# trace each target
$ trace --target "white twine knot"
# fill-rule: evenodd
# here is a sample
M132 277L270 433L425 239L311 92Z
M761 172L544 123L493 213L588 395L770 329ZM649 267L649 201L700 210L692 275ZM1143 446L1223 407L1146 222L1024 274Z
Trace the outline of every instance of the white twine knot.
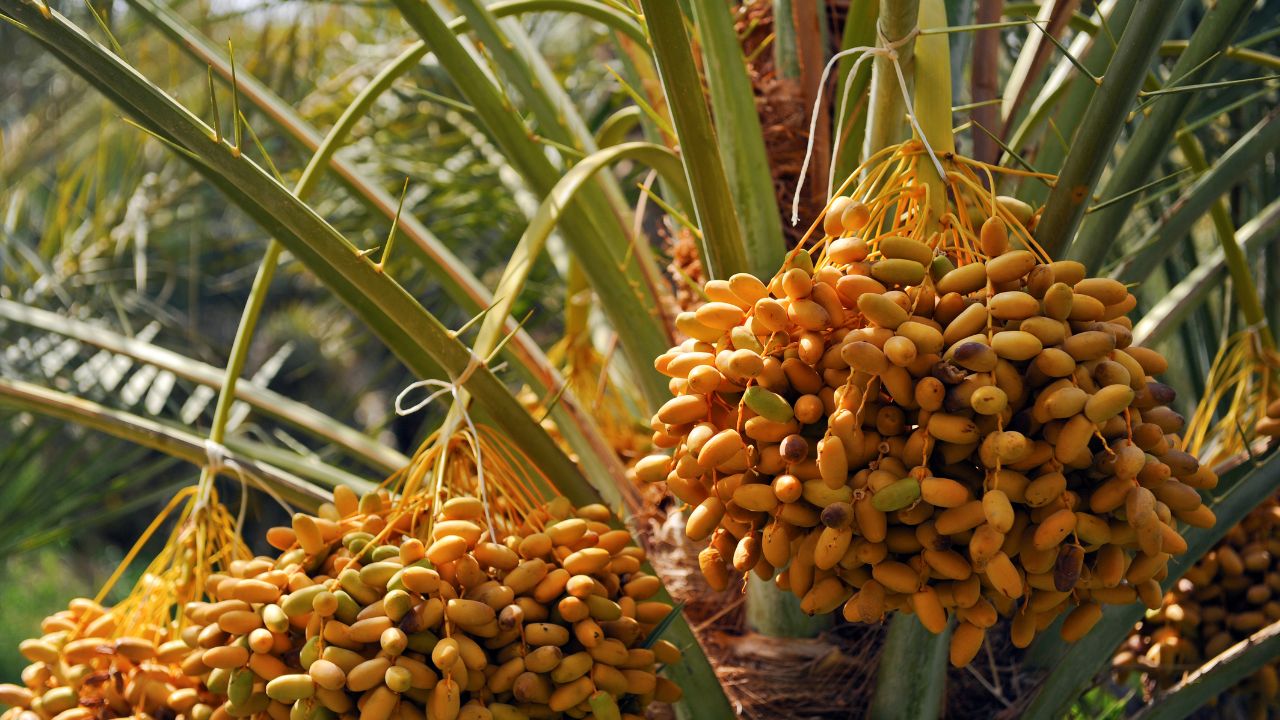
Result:
M244 471L241 465L232 458L228 448L210 438L206 438L203 443L206 455L206 467L213 477L215 477L225 471L229 470L239 478L243 487L245 483ZM211 485L198 495L193 510L193 514L203 510L209 506Z
M204 442L208 468L215 473L234 467L239 468L238 463L230 457L230 452L227 447L215 441L211 438L206 438Z
M1255 357L1261 359L1263 363L1269 366L1275 367L1273 359L1268 355L1263 344L1262 335L1263 331L1269 329L1269 325L1266 319L1264 318L1257 322L1249 325L1243 328L1242 332L1247 333Z
M804 159L793 199L791 222L793 226L799 223L799 206L801 194L813 153L818 119L825 87L831 70L840 59L855 55L860 55L846 77L832 144L831 167L835 166L840 148L841 131L853 82L863 62L869 58L878 57L890 60L895 70L896 78L906 106L909 121L922 143L940 177L945 177L945 171L917 121L899 60L898 50L916 38L920 33L919 27L914 28L899 40L891 41L886 38L877 22L877 34L880 46L860 46L840 51L829 60L822 73L811 115L809 134ZM827 193L830 201L830 186Z
M403 417L418 412L445 395L450 396L460 413L474 440L471 444L474 452L475 459L478 491L486 517L491 540L496 544L497 540L485 483L483 462L478 432L465 404L459 397L463 386L479 368L485 366L484 359L468 348L469 360L462 373L448 381L437 379L425 379L414 382L405 387L395 398L394 407L397 415ZM424 399L407 408L402 405L406 396L420 388L438 388Z
M293 508L286 502L263 481L235 460L228 448L210 438L206 438L204 444L206 455L206 467L215 476L225 471L229 471L237 477L240 483L240 505L236 522L236 535L240 536L247 509L247 501L250 483L277 502L288 515L293 515ZM209 494L206 490L198 496L194 505L192 516L207 508L210 501Z
M919 26L915 27L898 40L894 41L887 38L884 33L878 21L876 27L877 36L881 47L891 52L896 59L896 53L899 48L903 47L920 35L920 31Z

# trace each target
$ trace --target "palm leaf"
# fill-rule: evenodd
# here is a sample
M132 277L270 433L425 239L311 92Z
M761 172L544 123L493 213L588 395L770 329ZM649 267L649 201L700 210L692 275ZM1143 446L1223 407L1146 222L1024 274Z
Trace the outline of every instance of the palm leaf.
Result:
M1139 3L1125 26L1116 51L1105 73L1103 81L1089 103L1055 185L1049 196L1036 230L1036 239L1052 257L1057 255L1070 244L1070 257L1097 261L1083 250L1094 241L1089 239L1080 240L1081 247L1072 241L1086 205L1110 155L1148 68L1176 15L1165 4Z
M46 20L37 9L17 0L2 0L0 7L46 46L48 50L119 105L196 167L205 177L281 242L325 282L420 376L429 377L445 373L458 378L472 362L470 351L453 337L443 325L315 213L244 156L230 152L226 145L212 142L212 130L118 58L93 42L56 12ZM551 476L562 480L564 494L581 502L595 496L576 469L486 367L472 372L466 386L495 419L495 425L508 433Z
M425 265L449 296L472 316L493 305L493 296L454 254L445 247L412 213L399 214L399 202L350 162L335 155L338 147L381 94L400 76L415 66L426 56L428 48L421 40L407 48L376 75L345 110L333 128L323 137L278 95L244 71L237 76L237 90L297 141L316 154L298 185L304 187L309 176L330 166L342 181L375 212L396 221L398 228L426 258ZM583 408L528 333L513 325L507 325L513 339L504 346L527 381L542 395L560 394L561 399L552 412L561 429L591 473L622 480L624 475ZM173 12L149 0L130 0L134 7L192 57L212 67L226 80L231 77L231 66L221 51L189 24ZM497 4L491 9L496 17L541 9L570 9L583 4L572 0L511 0ZM617 11L598 12L592 8L576 8L594 18L638 34L639 28ZM450 24L450 30L458 33L469 27L463 17Z
M629 261L629 228L621 227L609 208L586 202L580 197L566 212L564 218L565 238L577 256L589 263L589 256L605 254L610 261L590 265L597 270L592 273L593 286L618 335L628 361L647 400L654 405L667 394L664 380L651 366L651 360L672 344L665 327L648 310L656 305L656 300L646 296L647 281L639 267ZM531 139L530 132L495 86L432 8L420 0L396 0L397 5L408 22L432 48L452 80L474 108L511 165L524 177L531 190L540 197L549 193L561 173L549 161L543 148Z
M1220 248L1201 260L1150 308L1135 325L1133 331L1133 344L1148 346L1163 340L1183 322L1204 301L1211 291L1221 287L1227 272L1226 260ZM1246 255L1257 257L1280 236L1280 200L1275 200L1237 230L1237 239Z
M71 372L74 379L82 375L101 381L101 367L117 358L125 358L214 390L221 390L224 378L220 369L139 338L120 335L104 327L76 320L0 298L0 318L26 325L101 349L106 354L97 354ZM407 457L324 414L251 381L240 381L236 387L236 397L260 412L293 425L348 451L374 468L388 473L407 464ZM191 424L193 407L183 407L182 416L185 423ZM78 392L82 393L89 388L77 382ZM199 401L200 397L193 393L192 397Z
M1141 280L1148 271L1171 253L1178 242L1186 237L1194 223L1207 212L1215 201L1243 179L1247 173L1271 151L1280 145L1280 109L1273 108L1253 127L1242 135L1212 166L1210 171L1200 176L1174 204L1168 215L1149 228L1138 241L1133 250L1111 271L1111 275L1126 282Z
M1144 116L1109 175L1100 192L1102 197L1114 197L1146 182L1159 161L1169 150L1168 140L1195 98L1195 93L1181 93L1161 98ZM1254 4L1248 0L1223 0L1211 6L1191 37L1186 51L1179 56L1169 75L1180 85L1189 85L1209 76L1222 52L1243 25ZM1132 194L1123 200L1089 213L1081 222L1078 248L1073 244L1071 257L1085 262L1088 267L1101 267L1110 240L1118 236L1139 196Z
M209 454L205 438L165 424L126 412L114 410L76 397L20 381L0 379L0 404L81 425L181 459L200 467L209 464ZM287 500L305 506L315 506L330 499L331 494L312 482L232 449L227 454L223 472L234 478L238 477L232 467L237 465L245 475L258 478ZM374 487L371 483L357 482L354 487L366 491Z
M735 201L746 201L746 197L735 197L731 190L717 134L713 127L685 26L685 17L679 3L674 0L641 0L657 69L669 107L693 198L693 214L701 234L702 261L709 278L726 278L735 273L750 271L754 267L748 257ZM717 54L729 51L723 38L715 38L712 47ZM726 86L720 90L727 104L729 91Z
M1256 632L1207 662L1176 685L1160 693L1149 703L1131 717L1135 720L1180 720L1214 699L1280 656L1280 622L1275 622Z
M705 73L715 122L716 137L733 201L738 212L749 272L761 278L771 277L783 263L785 251L781 220L754 95L742 50L735 31L729 6L719 0L692 0L693 17L704 52Z

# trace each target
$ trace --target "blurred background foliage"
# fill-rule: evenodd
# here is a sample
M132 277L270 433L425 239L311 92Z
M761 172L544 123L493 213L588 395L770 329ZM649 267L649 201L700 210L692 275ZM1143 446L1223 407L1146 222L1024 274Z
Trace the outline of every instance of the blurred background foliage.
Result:
M135 126L16 28L0 22L0 87L0 299L94 323L126 337L140 338L221 369L268 237L168 149ZM4 409L0 419L0 640L7 648L38 631L40 617L97 588L175 489L196 480L195 468L154 452L73 425ZM395 83L359 124L340 155L395 193L409 180L404 205L490 286L495 284L537 201L520 186L439 67L428 59ZM411 450L440 418L431 412L397 420L391 406L396 393L414 378L318 283L286 255L269 297L245 373L256 381L398 448ZM379 3L182 2L174 8L211 38L232 40L238 64L262 80L318 128L329 128L368 80L409 42ZM77 394L111 407L208 430L215 394L156 368L0 317L0 373ZM579 108L597 120L625 101L604 67L600 28L553 13L534 16L525 24ZM204 69L121 4L93 3L127 59L189 107L212 115ZM548 348L561 336L564 299L556 267L544 259L536 264L527 293L514 310L541 345ZM316 209L355 243L373 248L383 244L390 226L330 177L314 193ZM260 160L266 155L288 184L295 182L310 154L246 104L241 106L255 138L248 152ZM387 269L432 312L455 328L468 320L431 282L409 243L400 243ZM325 452L259 417L241 416L237 433L304 454ZM83 2L54 5L82 26L103 33ZM17 679L22 657L9 652L0 657L0 683ZM254 499L250 522L265 523L279 511ZM368 469L337 459L348 470L373 478ZM227 97L219 109L230 127Z

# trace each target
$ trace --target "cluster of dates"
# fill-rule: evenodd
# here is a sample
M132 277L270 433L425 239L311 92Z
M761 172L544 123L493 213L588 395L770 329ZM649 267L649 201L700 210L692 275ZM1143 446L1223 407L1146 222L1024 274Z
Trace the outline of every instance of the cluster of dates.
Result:
M1060 614L1068 614L1061 633L1070 641L1083 635L1100 617L1102 604L1141 601L1158 608L1168 558L1187 549L1177 523L1204 527L1215 521L1197 491L1216 486L1216 475L1179 448L1183 418L1170 407L1174 391L1153 378L1168 367L1157 351L1131 345L1132 294L1118 281L1090 277L1078 262L1040 262L1031 251L1010 248L1004 220L995 216L981 227L982 256L942 252L912 238L890 235L864 240L852 235L865 227L867 209L846 201L832 204L819 257L798 249L768 283L745 273L705 284L708 302L676 322L688 339L655 360L674 396L651 418L655 446L674 451L641 459L635 473L646 482L665 482L671 493L690 506L686 534L709 543L698 560L712 587L726 587L734 574L754 573L796 594L810 614L842 610L850 621L876 622L893 610L912 612L933 632L957 615L950 659L959 666L970 661L999 615L1012 617L1014 644L1025 646Z
M186 644L176 639L166 641L167 628L154 627L143 636L118 634L118 614L88 598L77 598L70 601L67 609L46 617L41 624L42 636L20 642L19 651L29 662L22 672L22 685L0 683L0 704L11 707L1 716L6 720L103 720L141 715L166 719L208 720L212 713L211 696L193 679L185 676L178 665L187 652Z
M1149 612L1113 659L1118 674L1141 671L1154 687L1164 688L1180 681L1188 668L1198 668L1261 629L1280 620L1280 571L1275 563L1280 554L1280 503L1273 497L1252 511L1170 589L1160 610ZM1254 716L1265 717L1280 696L1280 662L1271 660L1242 682L1242 694L1251 703Z
M321 720L340 716L370 720L468 720L571 717L636 718L650 702L673 702L681 696L677 686L657 674L662 665L678 661L681 653L670 643L648 637L672 609L669 604L649 599L661 589L657 578L642 571L644 556L626 531L611 529L603 505L575 509L561 498L539 509L516 531L502 538L487 530L482 502L469 496L444 501L432 519L391 513L391 498L382 492L358 497L346 487L338 487L333 504L324 506L318 516L295 514L291 527L271 528L267 539L282 554L232 563L228 572L212 576L207 583L208 600L187 605L183 669L218 698L209 718L271 717L275 720Z

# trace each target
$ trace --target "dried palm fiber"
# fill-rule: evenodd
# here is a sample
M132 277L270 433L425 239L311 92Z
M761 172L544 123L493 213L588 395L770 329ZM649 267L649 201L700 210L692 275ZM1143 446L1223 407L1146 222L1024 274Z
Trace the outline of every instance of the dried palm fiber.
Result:
M1161 608L1150 611L1114 657L1113 667L1121 680L1133 672L1141 673L1149 690L1168 687L1263 627L1280 621L1280 571L1274 559L1280 555L1280 504L1274 496L1254 509L1168 591ZM1272 661L1241 682L1232 693L1246 696L1255 717L1266 717L1269 709L1273 712L1280 692L1280 661Z
M705 281L705 274L698 245L698 238L687 228L681 227L670 233L664 244L671 259L666 268L668 274L675 286L675 303L679 310L693 309L701 302L698 290Z
M212 717L322 718L358 715L362 720L556 717L595 714L631 717L652 702L672 702L681 696L678 687L656 673L681 654L673 645L653 638L673 608L650 599L660 588L657 578L642 571L644 552L631 544L630 535L607 524L609 513L602 505L573 508L565 498L541 498L546 479L527 476L528 461L487 427L426 443L409 466L363 497L342 485L316 515L295 514L291 526L271 528L266 539L281 554L240 563L207 579L208 601L188 604L185 669L222 699ZM474 458L483 456L483 483Z
M235 522L210 487L206 496L195 485L178 493L146 530L96 597L71 599L67 609L43 619L42 636L21 642L19 650L30 663L22 673L23 685L0 685L0 703L12 707L1 716L8 720L105 720L122 717L205 720L213 713L213 695L182 671L181 660L188 650L179 637L188 625L177 609L201 596L201 590L212 570L239 562L249 554L238 534ZM124 600L110 608L101 603L130 564L176 510L177 516L167 541Z
M676 320L689 339L655 360L675 396L653 416L654 444L675 452L641 460L636 473L647 482L661 482L692 509L686 529L692 540L711 540L698 559L713 588L752 572L796 594L810 614L843 608L846 619L875 623L894 610L914 613L935 633L958 615L951 660L959 666L970 661L999 615L1014 618L1013 643L1022 648L1060 614L1067 614L1062 635L1074 641L1097 621L1103 604L1142 601L1157 608L1168 558L1187 549L1177 523L1207 526L1215 520L1196 490L1216 485L1217 476L1180 448L1181 417L1169 407L1174 391L1153 379L1167 367L1159 353L1131 345L1132 294L1118 281L1088 277L1079 262L1049 262L1030 235L1036 219L1031 207L987 191L1000 168L945 154L946 211L932 232L927 221L931 189L918 172L930 159L920 142L910 141L875 154L852 176L810 231L814 248L799 247L768 282L744 274L706 284L708 303Z
M748 720L762 720L784 717L806 720L810 718L849 717L853 709L867 707L875 683L870 683L880 653L882 626L843 623L814 639L776 638L755 635L746 624L746 598L738 585L719 591L710 588L697 566L698 546L685 535L683 518L670 497L654 497L643 510L630 518L635 536L642 538L651 563L672 598L680 603L683 612L715 670L716 675L739 716ZM648 494L661 492L661 483L644 487Z

